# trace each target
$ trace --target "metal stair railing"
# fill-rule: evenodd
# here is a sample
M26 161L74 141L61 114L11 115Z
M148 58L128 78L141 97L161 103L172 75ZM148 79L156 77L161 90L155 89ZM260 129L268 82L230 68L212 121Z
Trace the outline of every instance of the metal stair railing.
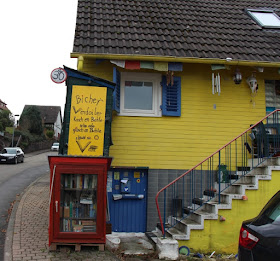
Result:
M280 127L279 116L280 110L275 110L262 119L225 145L191 169L187 171L174 180L159 191L156 196L156 205L158 213L162 235L164 236L168 230L197 210L201 208L207 202L211 200L221 204L222 202L222 192L242 177L249 173L253 169L269 158L277 155L280 151Z

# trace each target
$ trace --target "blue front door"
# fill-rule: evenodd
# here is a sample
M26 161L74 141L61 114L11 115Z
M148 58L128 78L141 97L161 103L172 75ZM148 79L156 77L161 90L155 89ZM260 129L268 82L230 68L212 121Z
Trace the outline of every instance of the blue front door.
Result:
M108 172L107 190L108 196L109 209L110 221L112 225L112 231L117 232L146 232L147 209L147 169L114 169Z

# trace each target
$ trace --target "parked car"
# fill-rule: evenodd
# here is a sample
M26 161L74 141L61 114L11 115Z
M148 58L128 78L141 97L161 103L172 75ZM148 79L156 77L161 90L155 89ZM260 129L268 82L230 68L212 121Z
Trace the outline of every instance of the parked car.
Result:
M280 260L280 189L269 201L265 206L258 216L252 219L243 222L240 232L239 240L238 261L261 261Z
M19 162L24 162L24 153L21 148L17 147L5 147L0 153L0 163L12 163L16 164Z
M59 149L59 143L58 142L54 142L51 148L51 151L58 151Z

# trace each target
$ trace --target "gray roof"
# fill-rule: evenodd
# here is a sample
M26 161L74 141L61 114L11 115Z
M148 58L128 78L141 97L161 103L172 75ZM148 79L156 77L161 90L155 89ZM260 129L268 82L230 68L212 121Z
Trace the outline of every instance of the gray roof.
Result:
M73 53L96 54L114 54L127 55L196 58L224 59L228 57L236 60L249 61L261 61L280 62L280 29L262 29L246 12L246 8L255 9L265 9L274 10L280 17L280 0L274 0L158 0L78 0L77 17Z
M34 106L38 108L41 114L42 122L43 120L44 124L51 124L55 123L59 114L60 114L61 117L61 107L59 106L49 106L31 105L25 105L24 110L32 106Z

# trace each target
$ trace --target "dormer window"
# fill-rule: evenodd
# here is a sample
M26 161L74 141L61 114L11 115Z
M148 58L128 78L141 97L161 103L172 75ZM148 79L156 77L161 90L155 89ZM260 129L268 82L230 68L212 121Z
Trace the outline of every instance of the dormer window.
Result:
M264 28L280 28L280 18L274 11L270 10L257 10L247 9L248 14L261 26Z

